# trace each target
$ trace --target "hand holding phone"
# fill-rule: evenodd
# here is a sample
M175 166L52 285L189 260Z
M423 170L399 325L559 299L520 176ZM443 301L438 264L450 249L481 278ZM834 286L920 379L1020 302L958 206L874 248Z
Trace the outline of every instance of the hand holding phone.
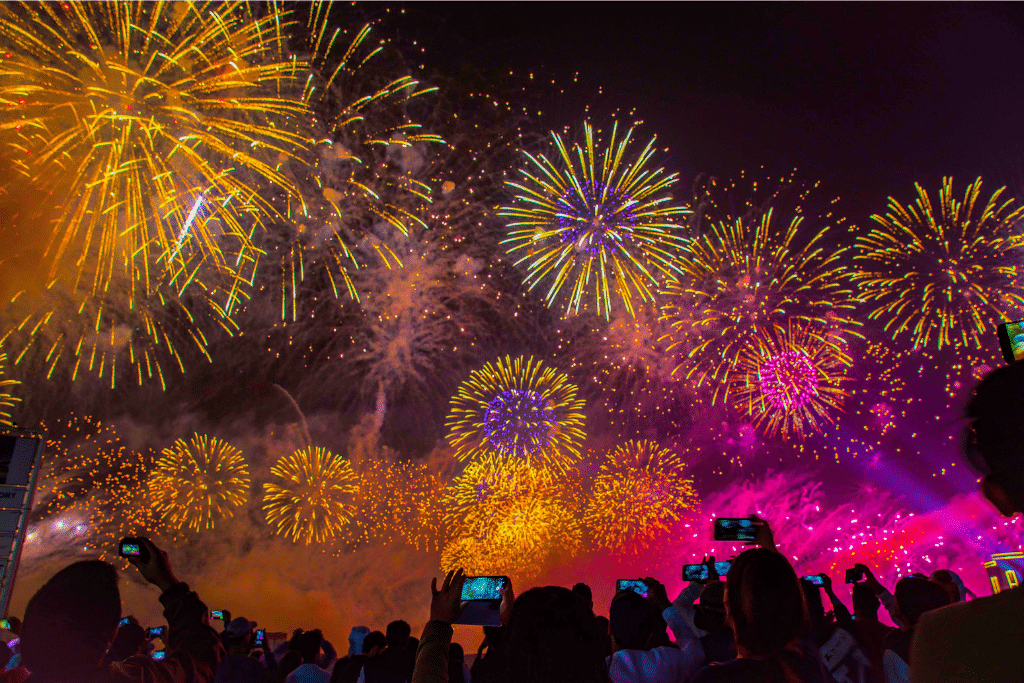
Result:
M813 585L820 587L824 586L825 584L823 577L820 573L816 575L809 575L801 577L803 581L807 581Z
M855 584L865 579L865 573L861 568L857 567L848 568L845 573L845 583L850 584Z
M212 610L210 615L211 620L215 620L224 621L224 615L222 610Z
M256 629L255 634L254 647L262 647L265 642L265 629Z
M127 537L121 540L119 544L119 556L126 558L134 558L143 564L149 563L150 557L150 551L141 538Z
M729 541L742 541L747 542L754 541L757 536L758 530L760 523L754 519L749 517L743 518L716 518L714 524L714 540Z
M616 593L630 590L637 593L642 597L647 598L649 590L647 583L642 579L619 579L616 583Z
M459 614L452 623L487 626L502 626L501 612L503 595L510 583L510 579L505 576L479 576L477 577L465 577L462 586L460 598L461 606Z
M166 651L164 650L153 651L152 658L155 660L164 660L166 655Z
M1020 321L1007 322L998 326L997 331L1003 356L1006 362L1011 364L1019 361L1024 360L1024 320Z
M166 626L161 626L159 627L154 627L147 629L147 638L150 639L163 638L166 632Z

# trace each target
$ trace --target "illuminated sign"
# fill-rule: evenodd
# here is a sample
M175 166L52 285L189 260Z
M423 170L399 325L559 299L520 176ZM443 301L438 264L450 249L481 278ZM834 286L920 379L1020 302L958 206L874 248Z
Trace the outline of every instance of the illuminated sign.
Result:
M989 578L993 593L998 593L1018 586L1024 576L1024 552L1019 551L993 554L990 561L985 562L985 567Z

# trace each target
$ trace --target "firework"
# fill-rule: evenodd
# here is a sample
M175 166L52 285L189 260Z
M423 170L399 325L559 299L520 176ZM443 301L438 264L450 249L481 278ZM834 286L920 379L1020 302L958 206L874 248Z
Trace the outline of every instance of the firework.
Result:
M876 226L857 238L854 257L860 267L854 278L860 285L863 297L872 307L869 318L883 321L885 331L911 342L916 347L952 347L980 349L996 324L1012 317L1024 304L1024 281L1020 263L1024 255L1024 246L1017 228L1024 215L1024 206L1016 206L1015 200L1001 197L1005 188L998 189L986 200L981 200L981 177L969 184L961 200L954 193L952 177L945 177L935 206L925 188L915 183L917 196L913 204L903 205L890 196L887 214L871 216Z
M422 207L431 202L431 187L414 176L424 162L424 146L444 142L439 136L423 131L421 125L410 120L412 101L435 90L407 75L382 83L364 73L366 65L383 50L383 43L370 45L372 27L369 23L353 33L337 28L331 30L330 3L313 2L309 18L309 46L312 66L302 97L318 115L310 121L310 136L316 140L314 163L308 168L295 168L296 182L301 191L298 203L288 196L287 214L296 229L283 240L266 245L275 276L279 277L281 319L296 321L304 303L303 288L327 289L335 299L346 294L357 301L361 294L351 275L376 257L389 264L394 257L389 247L382 245L361 260L352 243L371 223L378 221L405 234L411 226L428 227L419 214Z
M271 469L271 474L281 479L280 483L266 483L263 501L263 509L269 522L279 534L306 545L325 543L337 537L354 516L353 498L358 489L356 475L347 459L318 447L297 450L293 454L281 457Z
M194 532L213 529L218 519L232 516L234 508L244 504L248 497L250 482L248 467L239 450L223 441L196 433L189 442L179 438L171 448L164 449L149 477L149 489L153 504L162 521L172 527L187 528Z
M838 334L859 336L852 312L855 303L841 259L846 250L832 247L845 220L835 215L832 201L820 208L816 185L806 186L787 176L776 184L755 182L740 207L731 206L734 194L745 195L734 183L721 189L714 181L703 189L702 215L721 204L706 232L690 242L677 260L680 276L666 285L664 311L674 328L674 351L686 350L686 357L676 370L712 391L712 401L727 401L740 351L748 339L790 319L800 322L813 322Z
M515 202L498 213L508 219L509 237L504 241L509 253L518 257L516 264L527 264L526 284L531 288L544 285L547 304L554 305L568 289L566 311L577 312L593 304L596 314L610 316L615 298L631 314L640 302L653 301L661 279L675 272L675 255L684 243L677 220L689 211L675 203L667 192L678 180L677 174L665 174L664 168L650 169L648 165L655 153L653 138L637 157L627 155L633 128L620 140L615 125L604 149L589 123L584 125L585 143L568 149L559 134L551 132L559 156L554 160L525 153L530 165L521 171L522 181L508 183L516 192Z
M472 462L450 485L444 498L445 526L459 531L446 546L442 555L442 568L465 567L469 572L502 573L518 576L536 575L556 554L565 560L578 549L580 542L579 502L571 483L574 478L569 474L531 465L521 460L506 461L493 457Z
M585 515L585 521L595 542L599 547L617 550L635 546L646 547L651 545L665 532L681 521L697 505L698 499L691 480L685 474L685 464L678 454L653 441L629 441L608 454L595 480Z
M265 197L268 186L294 195L295 189L278 167L308 147L298 130L308 111L305 104L283 92L305 67L285 53L291 20L287 11L268 4L257 17L245 2L169 3L73 2L8 4L0 7L0 50L5 50L0 85L0 141L13 170L25 187L9 185L8 202L28 192L46 198L5 213L14 222L4 226L4 247L22 261L41 265L47 282L39 291L63 290L77 305L91 307L88 317L102 338L105 316L160 305L158 301L192 291L194 297L216 296L219 310L230 316L259 256L249 237L266 216L277 215ZM82 338L58 335L57 345L71 349L81 359ZM92 350L87 361L95 371L113 372L114 353L101 364ZM138 354L123 353L124 363L146 363ZM50 226L43 236L34 231L39 224ZM187 309L179 322L190 326ZM149 336L160 342L161 333L151 331Z
M520 459L528 462L563 467L579 456L579 445L584 437L583 401L576 399L577 389L566 376L534 359L507 357L485 365L462 384L453 398L446 424L449 442L460 460L489 455L505 459Z
M38 480L36 498L31 517L33 522L55 519L58 526L73 526L76 531L76 543L84 542L87 549L100 551L103 557L113 559L117 557L117 543L122 537L142 534L171 541L176 539L175 530L162 525L150 502L146 481L153 462L152 453L131 451L122 443L114 426L88 416L73 416L66 420L48 426L47 451Z
M752 417L755 427L763 427L770 436L779 433L785 438L793 434L803 437L807 431L821 432L824 422L833 423L832 413L840 409L848 393L842 386L847 378L846 374L852 362L840 342L831 340L810 324L791 321L786 327L777 326L755 337L741 349L733 379L737 386L733 391L735 403L745 414Z
M693 397L688 385L679 375L672 373L676 365L675 355L667 350L672 343L671 328L651 306L636 308L636 317L615 316L609 321L589 316L578 316L562 321L557 331L560 341L557 357L566 357L565 365L571 368L582 389L601 406L603 418L597 428L627 438L640 438L678 434L688 422Z
M388 544L405 543L429 550L435 550L442 534L437 513L427 502L431 497L434 503L439 503L444 489L443 480L425 464L411 461L394 461L386 459L368 459L352 467L358 481L351 500L355 511L351 522L338 533L339 545L346 550L373 543Z
M6 354L0 352L0 426L12 426L10 410L21 400L10 393L10 389L21 383L11 379L2 379L4 372L4 365L7 359Z

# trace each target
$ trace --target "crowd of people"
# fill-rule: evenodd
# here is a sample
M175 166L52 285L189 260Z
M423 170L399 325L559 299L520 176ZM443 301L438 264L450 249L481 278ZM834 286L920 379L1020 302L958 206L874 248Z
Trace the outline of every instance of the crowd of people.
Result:
M620 590L609 603L606 616L598 615L588 585L536 587L516 596L507 584L495 606L501 625L485 626L481 645L470 666L460 645L452 642L453 627L463 607L461 569L431 586L430 618L418 640L405 621L392 621L383 632L357 625L350 631L347 655L340 657L319 630L298 631L274 648L255 622L224 615L225 628L218 633L201 598L174 575L168 555L144 538L149 557L128 559L159 590L167 625L160 652L151 652L151 635L132 617L123 618L116 569L101 561L79 561L58 572L30 600L22 622L10 618L7 628L18 636L0 649L0 683L635 683L824 683L831 680L855 683L1024 683L1024 664L1016 648L1024 643L1024 588L973 599L959 577L948 569L900 578L890 592L863 563L853 567L852 612L835 594L828 575L800 578L787 558L776 548L769 522L753 517L757 534L750 547L733 559L724 579L717 574L714 558L705 558L708 578L690 583L671 601L663 584L649 576L643 580L644 591ZM970 405L964 450L980 472L983 493L1002 514L1010 516L1024 511L1024 362L997 370L982 381ZM886 626L877 615L883 605L897 627Z

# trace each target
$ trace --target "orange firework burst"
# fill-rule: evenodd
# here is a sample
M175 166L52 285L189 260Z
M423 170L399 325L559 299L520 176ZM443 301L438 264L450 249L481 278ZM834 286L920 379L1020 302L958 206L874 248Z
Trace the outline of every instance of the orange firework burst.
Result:
M755 426L763 426L769 435L780 433L785 438L792 434L803 437L807 431L821 432L824 422L833 423L833 412L841 409L848 392L843 387L851 361L838 337L824 334L811 323L790 322L786 327L776 326L755 336L741 349L733 379L737 386L733 391L736 405L748 415L753 417Z
M251 482L247 465L239 450L219 439L195 434L189 443L179 438L172 447L162 450L163 457L157 461L149 479L149 489L153 504L163 521L173 527L189 529L194 532L212 529L218 519L232 516L234 508L244 504L248 497Z
M587 506L584 520L594 541L599 547L615 550L645 546L656 541L658 535L668 530L697 506L698 498L691 479L686 477L684 461L677 453L652 441L629 441L608 453L595 480Z
M464 472L453 481L445 496L446 525L460 532L445 546L441 565L446 568L465 567L469 572L504 573L513 576L536 575L557 553L569 558L580 545L579 500L572 487L573 476L522 462L488 458L469 464Z
M317 447L297 450L292 454L281 457L271 469L271 473L281 481L265 484L263 507L268 521L274 528L276 533L306 545L327 543L339 536L355 514L353 499L358 489L358 479L348 460L325 449Z

